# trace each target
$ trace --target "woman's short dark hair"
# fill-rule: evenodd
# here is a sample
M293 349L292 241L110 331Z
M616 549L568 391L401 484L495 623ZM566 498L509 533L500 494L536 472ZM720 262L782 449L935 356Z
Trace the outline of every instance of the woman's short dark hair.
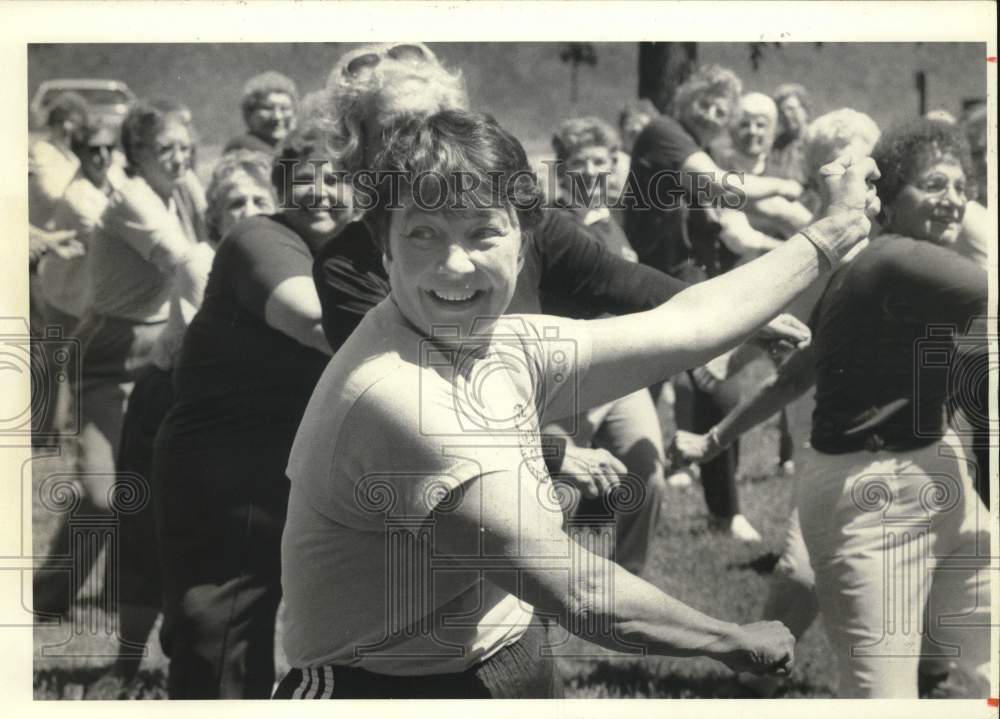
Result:
M900 191L928 161L948 157L957 161L967 176L971 174L971 163L968 146L961 128L953 124L932 119L920 118L896 127L883 134L873 152L873 157L882 176L876 181L876 189L883 208L893 202Z
M114 138L114 143L117 144L118 140L118 131L106 124L104 124L89 116L86 121L75 129L70 137L70 148L77 156L81 156L89 151L90 143L91 139L100 133L106 134Z
M241 102L241 110L245 123L256 108L266 99L269 94L278 93L288 95L292 102L294 108L298 109L298 90L293 80L276 71L268 71L254 76L248 80L244 86Z
M312 161L330 161L337 166L342 155L341 142L338 135L331 131L328 123L317 121L299 127L289 133L278 146L272 159L271 182L280 199L284 194L291 172L297 162Z
M672 104L672 108L674 117L682 117L696 100L703 97L723 96L727 98L735 112L739 98L742 94L742 83L738 76L730 69L714 64L700 66L676 89Z
M565 120L558 128L552 139L552 146L558 160L565 162L577 152L585 148L594 146L607 148L611 152L617 151L621 144L618 133L611 125L600 118L591 116Z
M439 207L446 211L488 206L516 212L524 243L541 220L542 192L521 143L488 115L459 110L444 110L422 118L410 118L396 128L375 163L376 202L367 219L378 242L388 253L388 233L391 209L422 203L426 207Z
M221 204L225 198L223 193L231 186L232 178L241 172L248 176L266 191L273 192L270 182L271 168L271 156L258 151L240 149L223 155L214 169L206 192L207 208L205 215L205 220L210 239L216 242L221 240L218 227L223 208Z
M807 91L801 84L793 83L786 83L778 86L773 93L772 98L776 104L780 106L782 102L791 97L797 98L808 116L811 117L812 113L811 102Z
M134 168L138 160L138 154L141 149L152 144L156 135L170 122L182 124L188 130L194 140L190 111L186 106L167 100L157 100L155 101L139 101L129 111L121 127L121 141L126 160L130 168Z
M89 104L83 96L73 91L65 91L57 96L49 107L45 125L49 127L61 125L69 119L75 119L79 125L86 121L89 113Z

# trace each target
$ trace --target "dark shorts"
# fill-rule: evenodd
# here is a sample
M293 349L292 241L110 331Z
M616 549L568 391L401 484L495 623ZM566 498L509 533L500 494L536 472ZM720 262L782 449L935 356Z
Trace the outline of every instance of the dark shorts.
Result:
M525 634L516 642L500 650L488 659L460 673L413 676L385 675L351 667L331 666L291 670L280 683L272 699L389 699L532 698L562 698L562 686L552 657L543 656L548 634L544 624L534 617Z

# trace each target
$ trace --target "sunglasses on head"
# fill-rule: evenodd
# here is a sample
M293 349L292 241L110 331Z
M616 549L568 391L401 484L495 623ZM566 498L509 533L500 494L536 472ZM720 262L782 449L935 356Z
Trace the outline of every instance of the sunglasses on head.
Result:
M399 44L383 50L364 53L350 60L345 66L343 71L346 76L353 79L374 68L381 62L383 56L397 61L426 62L430 59L429 52L421 46L412 44Z

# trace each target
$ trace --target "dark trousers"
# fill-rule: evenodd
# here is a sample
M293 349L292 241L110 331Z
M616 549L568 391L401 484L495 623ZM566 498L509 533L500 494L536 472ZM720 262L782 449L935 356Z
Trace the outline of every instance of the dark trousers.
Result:
M392 676L349 667L323 667L305 670L293 669L284 677L274 694L273 699L304 698L361 699L552 698L561 698L562 686L553 658L542 656L548 634L545 627L535 616L524 635L515 643L498 651L488 659L460 673L414 676Z
M154 496L164 582L164 622L159 639L169 659L168 696L178 699L238 698L269 698L274 680L274 640L276 613L280 600L280 542L287 508L288 482L284 473L292 435L284 426L270 438L255 437L234 445L198 449L157 445L154 454ZM162 437L171 423L169 416L160 432Z
M121 602L160 607L162 599L162 586L153 506L151 481L153 457L153 446L157 431L173 403L173 391L170 372L151 366L144 371L136 381L124 419L118 458L119 482L126 478L140 483L147 499L137 511L122 515L119 527L120 547L119 591Z
M121 493L116 486L127 480L117 475L117 461L127 404L137 376L150 365L150 352L164 323L143 323L87 313L75 330L81 342L82 377L79 388L74 393L79 404L81 425L78 432L76 466L79 484L80 515L104 515L114 513L119 520L126 521L133 498L129 492ZM34 592L34 610L56 614L66 613L101 553L70 546L72 529L68 514L55 534L50 551L53 559L35 571ZM104 587L115 586L116 577L107 574L118 571L117 557L108 558L105 552ZM53 570L65 563L67 556L74 565L72 586L64 571ZM105 606L110 607L111 598L105 596Z
M740 402L740 387L736 377L732 376L714 385L711 392L705 391L689 371L674 378L676 399L675 408L675 421L679 429L704 434ZM736 480L736 474L739 461L739 440L712 460L701 465L701 479L707 508L713 516L723 519L729 519L740 512Z

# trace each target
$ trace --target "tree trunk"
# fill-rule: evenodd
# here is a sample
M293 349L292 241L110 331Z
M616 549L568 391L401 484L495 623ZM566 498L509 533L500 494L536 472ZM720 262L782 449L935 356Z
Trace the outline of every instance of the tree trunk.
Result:
M697 61L697 43L689 42L680 43L674 42L639 42L639 97L650 99L661 112L669 113L672 109L671 105L676 88L690 75Z

